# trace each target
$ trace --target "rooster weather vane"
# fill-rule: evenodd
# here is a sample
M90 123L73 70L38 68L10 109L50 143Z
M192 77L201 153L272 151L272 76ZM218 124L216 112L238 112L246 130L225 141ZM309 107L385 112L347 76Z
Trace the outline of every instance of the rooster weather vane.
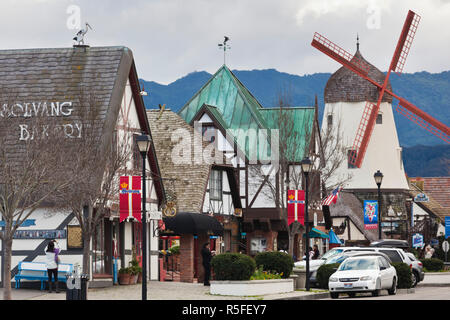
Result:
M72 40L77 41L77 44L75 45L81 46L85 45L84 41L84 37L88 31L88 29L91 29L92 31L92 28L86 21L85 25L85 29L81 29Z
M218 45L219 49L223 49L224 53L224 64L225 66L226 58L226 51L227 49L231 49L231 45L230 47L227 43L230 39L229 37L225 36L224 35L224 39L223 43L219 44Z

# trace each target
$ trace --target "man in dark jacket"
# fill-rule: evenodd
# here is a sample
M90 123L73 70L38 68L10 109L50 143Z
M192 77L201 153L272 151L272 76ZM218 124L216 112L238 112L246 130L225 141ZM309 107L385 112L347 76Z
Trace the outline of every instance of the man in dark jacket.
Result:
M211 261L212 255L209 248L210 244L209 243L205 243L201 251L203 268L204 268L204 285L209 287L210 283L209 283L211 272L211 267L210 263Z

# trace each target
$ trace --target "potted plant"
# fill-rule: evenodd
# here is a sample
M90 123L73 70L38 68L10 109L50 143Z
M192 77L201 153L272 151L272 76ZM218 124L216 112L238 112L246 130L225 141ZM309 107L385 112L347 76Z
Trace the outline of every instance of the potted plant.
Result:
M130 268L120 268L119 271L119 284L122 285L129 285L130 283L131 275L130 270L131 272Z

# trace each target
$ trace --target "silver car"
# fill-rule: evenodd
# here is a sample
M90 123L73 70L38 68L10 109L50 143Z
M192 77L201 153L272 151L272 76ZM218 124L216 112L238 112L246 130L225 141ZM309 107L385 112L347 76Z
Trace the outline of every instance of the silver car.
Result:
M423 281L424 277L423 265L413 254L409 252L405 252L406 255L410 265L412 273L412 287L414 287L421 281Z

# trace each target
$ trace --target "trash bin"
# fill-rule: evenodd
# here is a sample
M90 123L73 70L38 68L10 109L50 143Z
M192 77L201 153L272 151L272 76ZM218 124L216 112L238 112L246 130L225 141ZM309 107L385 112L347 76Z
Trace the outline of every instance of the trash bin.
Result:
M87 300L87 282L89 281L88 276L88 275L83 274L81 275L70 274L66 275L67 280L66 281L67 288L66 293L66 300Z

